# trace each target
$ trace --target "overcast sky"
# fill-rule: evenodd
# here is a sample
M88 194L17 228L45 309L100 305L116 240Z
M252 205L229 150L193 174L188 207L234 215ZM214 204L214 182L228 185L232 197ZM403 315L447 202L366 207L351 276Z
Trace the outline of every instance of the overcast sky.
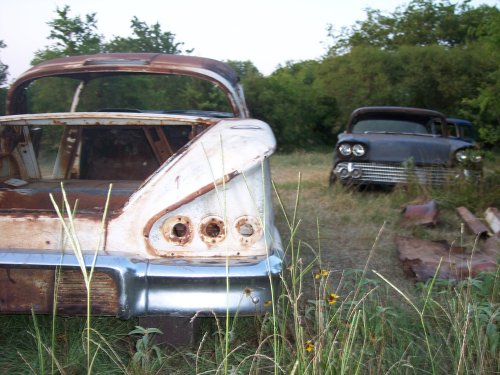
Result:
M365 19L365 9L369 7L392 13L398 5L408 4L405 0L209 0L21 0L0 0L0 40L7 44L7 48L0 50L0 60L9 66L9 82L29 67L35 51L53 43L47 37L50 31L47 23L56 17L56 7L71 6L71 16L97 13L98 31L108 40L115 36L127 36L131 34L130 22L134 15L149 25L159 22L163 30L175 33L177 42L184 42L184 49L194 48L193 55L208 57L220 60L251 60L263 74L270 74L279 65L287 62L319 58L323 56L330 41L327 35L327 25L332 24L337 31L344 26L351 26L358 20ZM500 0L472 0L472 5L486 4L500 6Z

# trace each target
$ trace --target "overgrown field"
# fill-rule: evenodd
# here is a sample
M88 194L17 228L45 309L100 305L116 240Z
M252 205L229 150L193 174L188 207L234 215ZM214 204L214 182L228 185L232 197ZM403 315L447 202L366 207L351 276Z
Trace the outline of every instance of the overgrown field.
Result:
M390 190L359 191L338 186L328 188L327 179L331 161L331 153L295 153L274 156L271 163L276 193L275 205L277 222L285 245L289 266L284 272L281 293L274 298L274 314L263 317L203 320L200 340L191 348L158 348L149 340L155 330L135 329L136 321L122 321L111 318L91 318L90 353L87 357L87 319L44 316L0 316L0 374L81 374L85 373L104 374L368 374L492 374L500 373L499 348L500 279L499 271L459 282L432 280L425 284L416 284L403 272L394 241L395 234L406 234L425 239L459 241L471 251L476 239L461 230L461 223L454 209L463 204L480 217L487 206L500 205L498 158L491 157L486 167L486 181L479 185L457 184L441 189L412 186ZM403 228L399 225L403 206L429 198L437 199L440 210L439 223L434 227Z

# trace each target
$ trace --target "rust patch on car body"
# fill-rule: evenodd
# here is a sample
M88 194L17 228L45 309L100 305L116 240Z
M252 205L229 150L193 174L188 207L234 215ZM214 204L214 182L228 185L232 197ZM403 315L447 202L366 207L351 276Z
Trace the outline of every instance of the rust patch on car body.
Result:
M82 274L80 270L64 270L25 268L0 268L0 313L30 313L33 308L34 313L47 314L53 313L53 306L55 298L58 313L81 315L85 315L87 311L87 293ZM119 306L118 301L118 288L112 277L106 273L96 271L93 275L91 286L91 310L93 314L102 315L117 315Z

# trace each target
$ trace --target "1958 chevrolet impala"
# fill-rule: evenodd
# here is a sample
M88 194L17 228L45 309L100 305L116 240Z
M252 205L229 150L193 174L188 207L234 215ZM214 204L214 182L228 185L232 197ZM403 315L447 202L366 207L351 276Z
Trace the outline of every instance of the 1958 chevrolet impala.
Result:
M471 125L467 120L447 119L439 112L427 109L400 107L363 107L355 110L351 115L346 131L338 135L338 141L335 147L332 169L330 173L330 185L338 181L343 184L364 185L389 185L404 184L411 180L424 184L440 185L464 177L476 180L481 174L482 168L481 156L476 152L471 136Z
M8 115L0 117L0 313L52 313L55 299L57 312L64 314L84 314L86 310L85 286L76 250L80 250L87 270L94 264L91 304L93 313L123 317L162 315L183 317L264 313L268 308L282 269L282 245L274 223L268 158L275 150L275 139L268 124L250 118L238 76L227 64L204 58L164 54L129 53L79 56L56 59L34 66L15 81L8 92ZM69 237L54 207L63 207L63 192L74 212L74 233ZM48 98L58 100L47 104Z

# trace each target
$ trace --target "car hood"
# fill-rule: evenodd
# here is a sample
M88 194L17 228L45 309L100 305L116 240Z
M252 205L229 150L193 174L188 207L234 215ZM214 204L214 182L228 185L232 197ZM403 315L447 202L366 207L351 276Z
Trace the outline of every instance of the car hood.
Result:
M439 136L425 135L387 134L358 134L344 133L339 136L339 142L360 143L366 147L366 154L360 160L368 160L372 162L402 162L412 159L418 165L449 165L453 163L455 159L453 155L459 149L470 147L470 144L462 141Z

